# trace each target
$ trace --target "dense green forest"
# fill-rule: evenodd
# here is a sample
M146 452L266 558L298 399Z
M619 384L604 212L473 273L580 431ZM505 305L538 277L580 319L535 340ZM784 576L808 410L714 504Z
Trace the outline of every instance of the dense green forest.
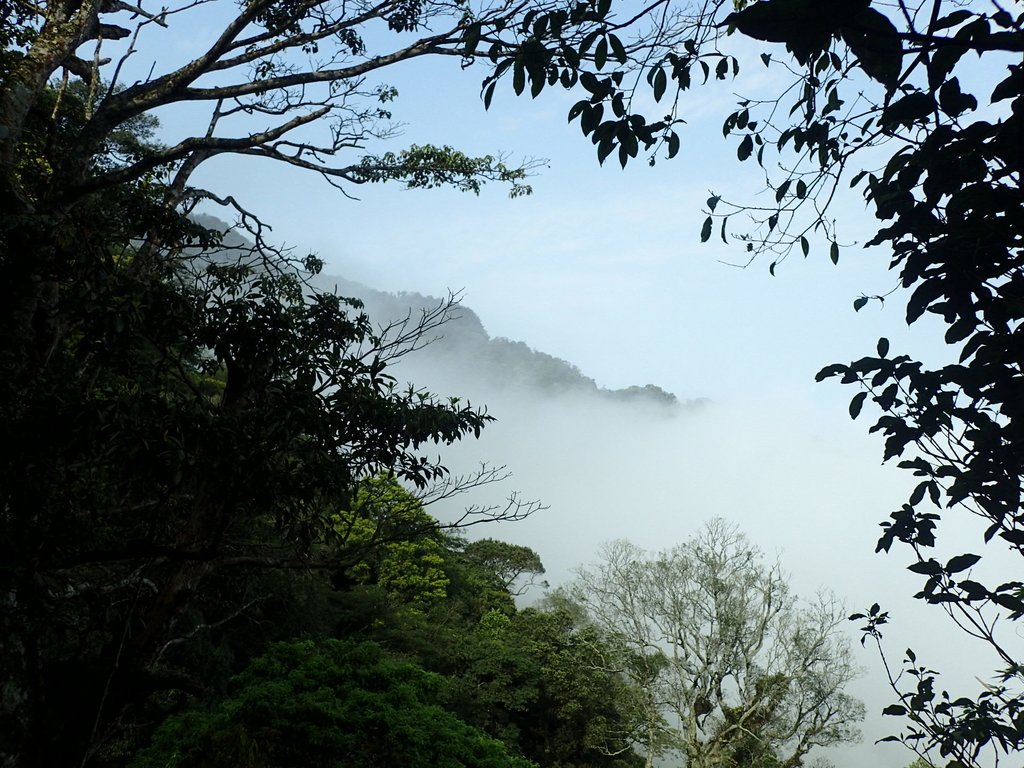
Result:
M600 562L532 608L514 599L544 568L533 549L466 534L474 524L520 518L537 508L516 499L442 524L423 504L494 480L492 472L453 477L433 449L481 434L492 417L460 399L399 384L392 365L446 322L450 302L380 327L358 301L312 286L321 261L281 251L240 197L193 185L196 168L220 154L277 161L321 176L342 190L377 183L478 192L484 183L506 184L512 197L529 194L529 167L431 144L373 153L366 144L393 136L390 89L366 78L399 63L434 55L481 68L485 105L507 79L516 94L566 88L582 95L569 111L604 162L678 156L684 118L670 93L727 80L740 64L724 43L733 34L765 46L759 65L783 67L790 85L726 115L724 133L737 138L737 158L765 168L769 206L709 197L701 240L718 234L773 271L787 256L824 249L837 265L844 247L829 206L836 185L851 176L882 225L870 244L884 249L905 290L906 322L936 314L959 362L932 369L879 343L870 356L820 372L858 386L849 414L877 405L885 455L920 478L913 494L884 521L879 551L903 545L924 585L916 596L996 653L978 694L942 691L940 675L907 649L902 676L889 662L895 735L926 760L959 768L1016 758L1024 741L1024 665L1002 630L1024 616L1024 586L1015 573L975 575L980 554L932 555L945 515L977 515L988 528L978 544L1023 554L1021 382L1024 101L1024 13L998 3L763 0L675 8L659 1L637 15L610 0L465 3L401 0L353 5L315 0L253 0L237 4L190 2L157 11L117 0L0 1L0 421L5 439L0 466L0 761L9 766L642 766L663 755L695 768L797 768L814 748L855 740L859 705L842 692L854 673L836 633L838 602L796 603L775 563L721 521L674 548L650 555L621 542ZM186 26L193 13L217 31L198 55L171 67L136 71L133 56L151 32ZM155 114L174 107L206 109L185 138L164 144ZM217 205L234 217L247 239L230 238L192 216L200 205ZM887 613L878 603L853 617L880 651ZM980 77L966 70L971 57L994 63ZM666 99L651 120L639 108Z

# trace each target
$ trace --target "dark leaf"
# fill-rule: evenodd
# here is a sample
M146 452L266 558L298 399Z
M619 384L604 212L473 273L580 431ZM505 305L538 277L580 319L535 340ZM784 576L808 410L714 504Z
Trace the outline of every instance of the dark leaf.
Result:
M740 161L744 161L751 155L753 148L753 141L751 135L746 135L742 140L737 150L737 156Z
M1011 75L999 83L994 89L989 100L993 103L1009 98L1020 95L1022 91L1021 67L1011 68Z
M609 34L607 38L610 46L611 53L619 64L626 64L628 60L628 55L620 39L613 34Z
M659 67L656 71L653 80L653 95L656 101L660 101L666 91L667 85L667 76L665 70Z
M842 37L858 60L860 66L868 76L891 89L895 87L901 74L903 51L897 29L889 19L873 7L867 7L860 11L842 30Z
M680 140L678 135L673 131L668 138L668 157L671 158L678 154L680 146Z
M820 382L826 379L843 373L847 370L847 366L840 364L833 364L823 368L816 374L815 379L816 382Z
M939 91L939 103L943 112L951 117L957 117L969 110L977 109L978 104L977 100L973 95L961 92L958 78L954 77L947 80L941 87Z
M917 121L922 121L931 116L936 108L935 102L930 94L920 91L915 91L892 103L882 113L881 122L886 125L910 125Z
M940 563L933 559L917 562L908 566L908 570L922 575L933 576L940 574L943 569Z
M918 484L915 488L910 497L909 502L911 506L915 506L921 502L924 498L928 482L926 481Z
M517 95L521 95L525 89L526 79L526 72L524 64L521 60L517 60L514 65L513 72L513 90Z
M965 21L975 15L972 11L962 9L953 11L946 16L938 18L930 31L934 33L938 31L960 25Z
M968 569L981 560L980 556L972 554L962 554L952 558L946 563L945 570L948 574L954 574Z
M856 419L861 411L864 402L868 392L863 391L856 394L851 400L849 407L849 413L852 419Z
M607 62L608 52L608 45L607 38L601 38L597 44L594 54L594 65L599 70L603 69Z

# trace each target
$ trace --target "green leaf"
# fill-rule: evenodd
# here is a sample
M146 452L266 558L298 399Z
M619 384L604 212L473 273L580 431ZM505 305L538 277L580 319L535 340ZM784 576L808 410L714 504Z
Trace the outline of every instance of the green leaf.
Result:
M713 224L713 220L711 216L708 216L705 220L702 227L700 238L702 243L708 241L711 235Z

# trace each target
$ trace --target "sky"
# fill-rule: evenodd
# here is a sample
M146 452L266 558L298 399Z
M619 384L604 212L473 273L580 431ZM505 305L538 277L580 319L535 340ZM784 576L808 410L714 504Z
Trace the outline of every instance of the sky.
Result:
M485 533L532 547L541 554L553 585L571 578L573 568L594 558L602 541L622 537L651 550L682 542L713 515L733 520L772 557L779 556L803 595L827 587L846 600L852 612L878 600L894 614L887 646L897 664L908 644L960 683L972 683L962 638L941 615L910 600L920 581L905 571L906 555L874 555L877 524L905 500L913 479L881 462L881 439L867 434L869 410L856 422L846 414L852 388L813 380L820 367L872 353L880 335L890 338L894 355L904 351L933 362L947 358L939 327L925 320L907 329L899 294L854 313L854 298L887 293L896 285L885 251L861 248L875 226L858 192L842 194L833 206L843 247L838 267L830 264L826 246L816 242L808 259L793 255L770 275L765 260L748 265L741 242L698 241L709 194L756 201L763 182L752 163L737 163L734 140L722 139L721 124L739 98L777 85L772 72L749 66L738 81L702 87L684 100L681 153L675 159L599 166L593 146L565 116L577 96L548 90L534 101L501 87L486 113L478 95L483 68L460 69L457 61L419 61L387 71L387 82L400 91L393 112L405 128L389 149L424 143L449 144L469 153L544 160L531 180L533 196L513 200L496 184L477 196L445 190L407 191L384 185L351 189L351 200L311 174L246 158L212 160L194 180L216 191L231 193L273 226L273 239L300 252L314 251L328 263L325 271L381 289L437 295L458 290L492 336L514 339L574 364L603 387L655 384L684 398L709 398L709 407L668 418L604 404L481 390L471 372L449 371L431 381L486 403L498 420L478 442L460 444L444 455L454 470L469 470L481 461L508 466L514 478L480 498L484 504L515 490L548 506L527 520ZM831 755L840 768L872 762L880 768L902 768L914 757L899 746L871 744L893 728L876 713L891 700L877 656L863 652L865 674L852 691L870 704L864 743ZM191 36L161 43L153 58L170 61L199 49L204 27ZM195 110L161 115L168 139L203 124ZM981 546L976 531L966 522L955 529L956 551Z

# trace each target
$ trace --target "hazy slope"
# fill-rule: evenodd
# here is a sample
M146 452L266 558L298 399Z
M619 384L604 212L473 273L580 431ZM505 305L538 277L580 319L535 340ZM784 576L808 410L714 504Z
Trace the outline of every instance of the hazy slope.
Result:
M671 410L696 407L704 403L702 399L681 401L673 394L653 384L636 385L621 389L605 389L571 363L530 347L523 342L490 337L476 313L469 307L458 305L447 322L430 334L431 343L402 361L395 372L399 377L442 394L463 395L486 401L488 395L505 394L515 391L553 397L568 396L593 396L603 400ZM321 288L363 301L367 314L375 324L382 325L409 317L415 320L425 311L429 312L444 303L443 299L412 292L397 294L386 293L337 276L320 276L315 281Z

